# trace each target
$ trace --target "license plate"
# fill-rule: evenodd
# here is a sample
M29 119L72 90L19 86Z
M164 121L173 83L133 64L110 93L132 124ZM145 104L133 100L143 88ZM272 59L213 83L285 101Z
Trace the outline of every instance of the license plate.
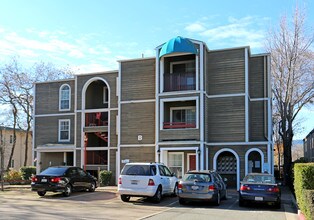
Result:
M255 201L263 201L263 197L255 197Z
M137 185L138 183L138 181L136 180L131 180L131 184L133 185Z
M47 179L42 179L41 182L47 182Z
M199 186L192 186L192 188L191 186L192 190L198 190L199 188Z

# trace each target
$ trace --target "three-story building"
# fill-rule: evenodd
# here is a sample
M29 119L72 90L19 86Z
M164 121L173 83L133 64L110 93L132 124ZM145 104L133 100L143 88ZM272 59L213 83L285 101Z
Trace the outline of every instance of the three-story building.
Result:
M35 108L34 151L38 161L38 171L50 165L66 164L80 166L91 172L105 169L113 171L115 180L125 162L155 161L163 162L180 178L186 171L196 169L215 169L228 179L228 185L238 187L240 179L248 172L273 172L273 156L271 110L270 65L269 54L251 55L249 47L245 47L217 50L209 50L204 42L180 37L176 37L157 47L155 57L119 61L119 69L116 71L76 75L74 79L37 83L35 89Z

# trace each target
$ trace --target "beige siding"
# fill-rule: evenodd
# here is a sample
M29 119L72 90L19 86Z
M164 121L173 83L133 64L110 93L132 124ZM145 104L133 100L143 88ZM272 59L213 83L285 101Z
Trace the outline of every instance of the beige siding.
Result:
M155 144L155 102L147 102L149 103L145 103L121 104L121 144ZM138 135L142 135L143 139L142 141L138 141Z
M253 101L255 102L250 102L250 129L250 141L266 141L267 133L267 115L265 115L267 108L267 102L265 101Z
M245 65L244 48L242 49L238 49L219 51L213 51L206 54L207 60L205 79L206 85L206 90L208 95L230 94L235 93L245 93Z
M264 64L265 64L264 60L265 56L257 56L259 57L254 57L250 58L249 67L249 90L250 98L262 98L266 96L266 91L265 83L266 77L264 73Z
M47 153L41 153L41 161L38 161L42 163L41 165L41 169L44 170L50 166L55 166L62 165L63 163L63 152L51 152Z
M120 149L121 157L121 161L127 159L129 159L130 162L154 162L155 160L155 147L123 147ZM120 163L121 170L123 168L124 164Z
M207 103L208 107L207 118L208 116L208 124L204 126L208 126L208 132L207 136L209 142L234 142L245 141L245 112L244 97L240 96L240 97L215 98L208 99Z
M80 110L82 109L82 92L83 88L87 81L93 78L97 77L101 78L106 81L109 85L110 91L110 108L117 108L118 106L118 97L116 94L116 79L118 76L118 72L106 72L102 73L93 74L85 75L78 75L77 78L77 91L78 89L77 96L77 109Z
M155 99L155 59L144 59L140 60L121 62L121 76L122 74L121 83L121 101L138 100Z
M75 94L74 80L70 80L68 81L62 81L46 83L40 83L36 84L35 91L36 95L35 104L35 113L36 115L47 114L66 113L70 112L74 112L74 104L75 98L74 94ZM68 84L71 88L71 106L70 111L59 111L59 93L60 87L65 84Z
M74 144L74 116L62 116L57 117L37 117L36 119L35 130L36 134L35 139L35 148L40 145L49 144L60 144L58 143L67 144ZM70 132L70 141L68 142L58 142L58 132L59 120L61 119L70 119L70 125L71 123Z
M110 116L110 147L117 147L118 135L117 137L116 130L116 117L118 113L118 111L111 111Z

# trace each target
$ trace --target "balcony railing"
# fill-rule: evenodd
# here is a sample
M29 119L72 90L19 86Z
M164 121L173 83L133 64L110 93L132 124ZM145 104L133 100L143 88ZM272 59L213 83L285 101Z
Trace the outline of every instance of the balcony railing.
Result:
M108 113L106 112L97 112L95 113L86 113L85 116L85 125L86 127L99 126L108 126Z
M166 129L174 129L189 128L196 128L196 124L192 122L164 122L163 124L163 128Z
M196 89L196 81L195 72L191 73L169 73L164 75L164 92L175 91L194 90Z

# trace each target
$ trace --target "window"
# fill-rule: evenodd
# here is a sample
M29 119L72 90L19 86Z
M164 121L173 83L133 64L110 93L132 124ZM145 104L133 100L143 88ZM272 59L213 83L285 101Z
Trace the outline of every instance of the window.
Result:
M175 174L178 178L182 178L183 174L183 162L184 164L183 157L183 153L169 153L168 158L168 166L171 172Z
M108 103L108 88L107 87L103 87L103 101L104 105L106 103Z
M59 120L59 141L62 142L66 141L70 141L70 120L68 119L64 120Z
M183 61L175 62L171 62L170 67L170 72L173 73L195 73L195 60L190 60L188 61Z
M60 87L60 95L59 100L60 98L59 109L62 110L70 110L70 86L65 84Z
M14 160L12 158L10 166L12 168L14 168Z
M176 124L180 127L179 125L182 125L182 127L186 127L187 128L191 127L195 128L196 126L196 110L195 106L191 106L193 107L179 107L171 108L170 123L171 121L172 125L176 125ZM184 126L185 125L187 126Z

